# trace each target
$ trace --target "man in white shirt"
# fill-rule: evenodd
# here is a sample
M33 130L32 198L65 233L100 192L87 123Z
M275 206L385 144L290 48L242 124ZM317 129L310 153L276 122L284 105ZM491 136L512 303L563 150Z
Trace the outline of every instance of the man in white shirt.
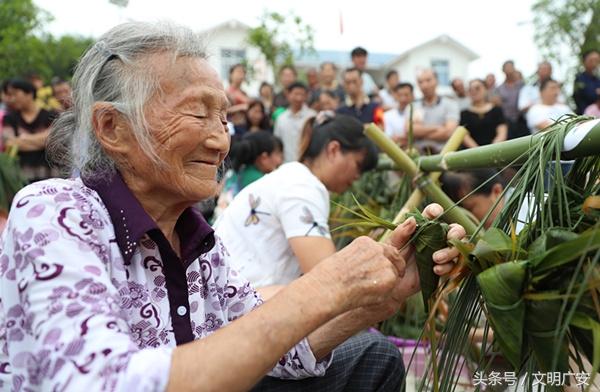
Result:
M409 83L398 83L393 90L393 96L399 107L387 110L384 114L384 130L387 135L398 144L402 144L406 138L406 125L408 113L405 116L405 111L409 104L414 101L413 86Z
M398 107L398 103L394 96L394 90L399 82L399 73L395 70L389 70L386 75L386 88L379 91L379 96L383 109L387 111L388 110Z
M532 133L534 134L550 125L557 119L563 115L573 113L571 109L564 104L558 102L558 98L560 94L560 87L559 83L551 79L549 79L542 82L540 86L540 96L541 102L531 106L527 112L526 116L527 124Z
M519 93L518 106L519 111L526 113L529 108L535 104L540 103L540 87L541 83L552 78L552 66L549 62L544 60L538 64L538 67L536 72L537 76L537 80L533 83L527 84L523 86ZM559 93L558 102L563 103L565 102L564 96Z
M282 140L284 147L284 162L296 161L298 157L298 153L299 143L303 127L307 119L316 115L316 112L308 107L305 102L308 94L307 88L302 82L294 82L287 87L287 98L289 106L277 119L275 123L274 134Z
M366 70L367 66L367 60L368 54L367 50L361 47L355 47L351 52L351 60L354 67L360 70L363 82L363 91L367 96L372 97L379 94L379 89L377 85L370 74L368 74Z

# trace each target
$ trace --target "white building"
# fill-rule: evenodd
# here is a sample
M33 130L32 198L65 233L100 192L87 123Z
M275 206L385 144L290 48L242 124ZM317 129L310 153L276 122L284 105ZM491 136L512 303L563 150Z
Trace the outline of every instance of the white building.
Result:
M416 85L416 76L421 68L432 68L437 72L439 81L439 93L444 94L452 93L449 85L452 78L459 77L464 79L468 77L468 64L476 59L478 55L448 35L441 35L398 54L388 53L369 53L368 71L379 85L383 85L386 73L393 68L399 72L401 81L407 81ZM227 82L229 69L233 65L239 63L245 64L252 70L248 77L251 82L245 89L251 95L257 95L258 86L261 81L273 82L272 73L264 58L258 49L249 45L247 41L247 35L250 27L236 20L229 20L201 32L207 39L207 51L209 55L209 61L213 67L217 69L222 79ZM321 50L313 54L299 57L296 62L296 66L302 76L303 72L312 67L318 67L323 61L331 61L337 64L341 70L350 66L350 51ZM420 91L416 90L417 96Z
M450 83L452 79L457 77L466 80L468 76L468 69L469 63L477 59L479 56L471 50L447 35L442 35L405 51L384 65L385 70L395 69L399 72L401 80L416 83L416 77L419 71L425 68L431 68L435 70L438 76L439 89L439 93L443 94L451 92Z
M266 81L273 82L271 73L260 51L256 48L249 45L247 41L248 31L250 27L236 20L230 20L219 24L201 32L201 34L205 37L207 44L206 50L209 56L208 61L219 73L222 80L227 81L230 67L236 64L241 63L246 65L253 71L249 76L250 82L245 89L251 95L256 95L258 90L258 86L261 81Z

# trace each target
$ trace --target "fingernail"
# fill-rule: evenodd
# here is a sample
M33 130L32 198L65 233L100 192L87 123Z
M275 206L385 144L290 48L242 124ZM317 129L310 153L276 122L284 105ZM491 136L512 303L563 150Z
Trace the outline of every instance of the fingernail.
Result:
M416 221L414 217L409 217L411 218L406 219L402 225L405 227L407 227L411 225L416 224Z
M448 252L444 250L442 250L435 252L433 255L433 259L436 261L441 261L445 260L448 256Z

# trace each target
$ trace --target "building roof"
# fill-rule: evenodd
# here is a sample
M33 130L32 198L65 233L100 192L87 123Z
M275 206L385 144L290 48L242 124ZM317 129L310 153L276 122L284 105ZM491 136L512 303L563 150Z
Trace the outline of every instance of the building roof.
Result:
M247 25L235 19L231 19L229 20L228 20L212 26L208 28L201 31L201 33L207 33L226 28L231 29L237 28L244 29L250 29L250 26Z
M299 53L295 53L295 63L300 66L310 67L312 66L316 67L325 62L332 62L342 67L347 67L351 66L350 54L350 50L343 51L337 50L316 50L316 53L306 53L302 55ZM397 56L391 53L377 53L369 52L368 57L368 68L380 68Z
M445 33L430 40L426 41L407 50L396 56L384 65L388 67L395 63L400 61L407 57L412 53L429 45L438 43L445 45L450 45L454 47L465 54L469 61L473 61L479 58L479 55Z

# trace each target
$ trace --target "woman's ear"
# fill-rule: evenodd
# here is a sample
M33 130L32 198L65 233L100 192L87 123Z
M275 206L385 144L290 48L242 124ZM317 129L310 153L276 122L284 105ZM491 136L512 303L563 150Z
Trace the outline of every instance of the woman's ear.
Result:
M120 155L126 155L136 143L131 143L133 136L129 127L122 114L116 110L112 104L105 102L96 102L92 108L92 125L97 139L105 151L111 155L115 154Z
M503 186L499 183L495 183L492 187L491 192L492 195L494 200L497 200L500 196L504 190Z
M327 158L335 158L339 152L340 154L341 152L341 146L339 142L335 140L329 141L325 149L326 153Z

